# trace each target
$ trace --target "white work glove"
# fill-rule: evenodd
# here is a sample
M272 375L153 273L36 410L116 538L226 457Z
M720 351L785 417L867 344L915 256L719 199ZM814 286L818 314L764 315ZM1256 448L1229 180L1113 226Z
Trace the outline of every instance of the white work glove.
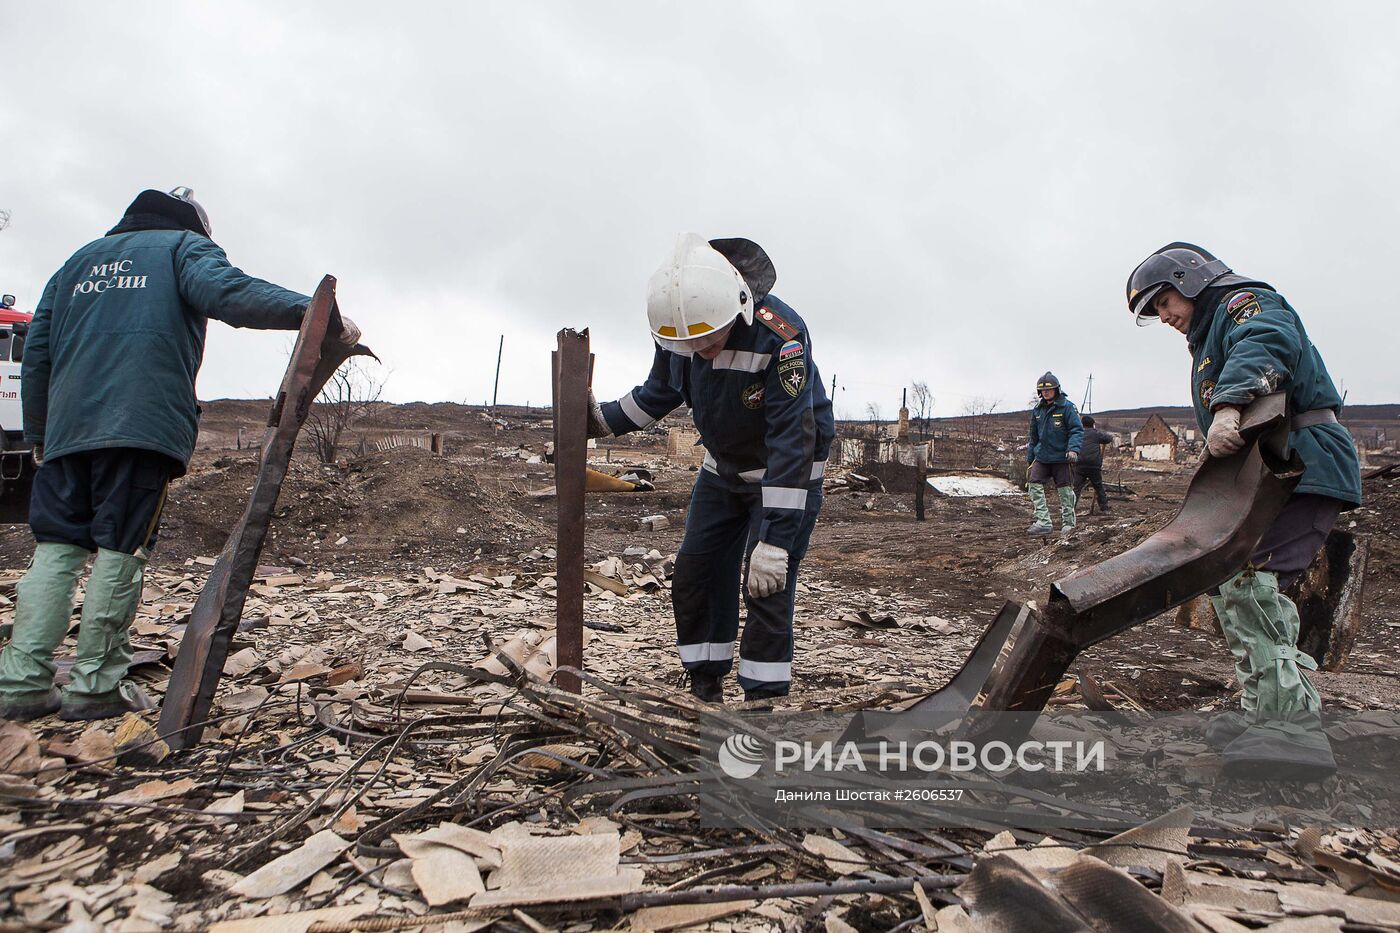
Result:
M358 326L349 318L342 314L340 318L341 322L341 331L335 338L338 343L347 348L353 349L359 342L362 335Z
M1076 463L1079 458L1079 452L1071 450L1067 452L1066 456L1069 463Z
M763 542L759 542L750 556L748 580L748 591L754 598L763 598L785 591L787 584L788 550Z
M1216 411L1206 439L1207 449L1211 456L1222 458L1233 454L1245 447L1245 441L1240 432L1241 409L1230 406L1225 406Z
M591 389L588 394L589 412L589 422L587 434L587 438L598 438L611 436L613 432L603 415L600 405L597 401Z

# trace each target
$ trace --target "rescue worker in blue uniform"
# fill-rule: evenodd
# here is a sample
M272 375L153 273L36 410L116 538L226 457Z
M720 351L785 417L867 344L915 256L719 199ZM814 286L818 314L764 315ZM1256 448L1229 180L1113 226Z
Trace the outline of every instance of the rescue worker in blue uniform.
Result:
M777 278L772 262L758 245L746 239L711 240L686 233L648 285L648 319L657 350L646 381L618 400L592 406L590 436L618 435L650 426L683 404L689 406L706 452L694 488L671 584L679 653L694 695L708 702L723 702L723 681L733 667L741 585L748 616L739 646L738 680L747 701L786 696L792 679L794 602L797 573L822 504L822 480L834 432L832 409L812 356L812 341L802 318L769 292Z
M1072 466L1078 459L1083 437L1083 428L1077 408L1062 392L1059 381L1052 372L1046 372L1037 383L1037 404L1031 409L1027 449L1028 477L1027 490L1033 504L1034 520L1026 532L1032 536L1048 536L1053 530L1044 484L1049 481L1054 483L1060 501L1062 534L1069 535L1076 524L1076 499L1073 483Z
M30 523L37 547L18 586L13 636L0 655L0 716L20 721L56 712L66 720L107 718L153 704L125 677L132 656L127 633L141 598L145 564L153 547L169 481L186 473L198 431L195 385L210 317L241 328L297 329L310 298L249 276L233 266L212 239L208 216L187 187L168 192L143 190L108 234L79 249L48 282L30 326L21 367L24 434L39 465L31 492ZM67 634L77 583L90 557L93 565L86 584L71 682L61 694L54 688L54 652ZM344 317L338 339L354 344L359 330Z
M1221 749L1226 775L1312 780L1335 771L1335 762L1321 726L1321 701L1305 671L1317 669L1312 658L1297 649L1299 611L1283 592L1304 573L1322 547L1340 513L1361 504L1360 464L1349 432L1337 422L1342 400L1297 311L1266 282L1238 275L1208 251L1190 243L1174 242L1158 250L1135 269L1127 283L1128 306L1140 324L1158 319L1184 334L1192 356L1191 395L1198 424L1206 434L1208 456L1227 457L1246 447L1240 432L1241 410L1258 396L1284 390L1291 419L1289 442L1306 469L1289 502L1261 538L1246 566L1219 587L1211 599L1230 648L1243 695L1242 712L1219 715L1207 728L1207 740Z

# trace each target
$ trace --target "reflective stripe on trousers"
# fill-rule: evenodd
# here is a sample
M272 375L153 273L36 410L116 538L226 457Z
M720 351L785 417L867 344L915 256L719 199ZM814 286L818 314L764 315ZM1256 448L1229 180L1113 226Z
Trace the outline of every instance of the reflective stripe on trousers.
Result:
M743 586L746 557L756 543L764 511L761 487L731 489L715 475L702 471L697 476L688 514L685 533L671 582L679 651L685 669L721 678L733 668L733 643L739 641L739 682L751 696L781 696L788 692L793 661L793 620L797 574L821 506L822 494L819 486L807 490L804 520L789 556L788 588L761 600L750 596ZM743 632L739 639L739 606L741 595L748 612Z

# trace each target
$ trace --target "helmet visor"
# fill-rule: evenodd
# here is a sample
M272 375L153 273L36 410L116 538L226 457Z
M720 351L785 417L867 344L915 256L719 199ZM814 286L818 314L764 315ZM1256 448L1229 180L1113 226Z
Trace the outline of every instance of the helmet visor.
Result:
M690 356L698 352L703 352L722 345L727 340L733 321L717 329L713 329L692 337L682 339L653 334L656 343L666 350L684 356Z
M1167 283L1156 283L1141 290L1130 300L1130 309L1134 315L1135 321L1138 326L1145 326L1158 320L1158 314L1154 306L1154 302L1157 296L1167 287Z

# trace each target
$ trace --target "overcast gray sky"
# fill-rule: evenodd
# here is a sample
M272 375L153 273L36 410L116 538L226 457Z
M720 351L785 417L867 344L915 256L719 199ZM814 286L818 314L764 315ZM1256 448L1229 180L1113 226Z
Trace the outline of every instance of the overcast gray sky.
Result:
M836 410L857 417L871 401L893 414L903 384L927 380L945 416L979 396L1022 408L1046 367L1078 398L1092 371L1095 408L1190 403L1184 339L1163 327L1136 329L1123 303L1126 274L1150 251L1178 237L1208 246L1238 271L1269 281L1293 302L1351 402L1400 402L1393 276L1400 200L1400 3L864 2L110 3L0 1L0 125L4 134L0 202L14 217L0 237L0 287L31 311L46 280L73 250L108 229L139 189L191 185L211 214L218 243L248 272L309 293L323 272L338 276L340 301L391 370L388 398L482 402L490 396L498 335L506 335L501 399L542 404L549 398L548 355L560 326L591 327L599 397L616 397L642 378L652 356L644 309L645 282L681 231L756 239L776 261L778 294L809 322L817 366L840 383ZM199 386L201 397L266 397L281 379L287 336L235 331L213 323Z

